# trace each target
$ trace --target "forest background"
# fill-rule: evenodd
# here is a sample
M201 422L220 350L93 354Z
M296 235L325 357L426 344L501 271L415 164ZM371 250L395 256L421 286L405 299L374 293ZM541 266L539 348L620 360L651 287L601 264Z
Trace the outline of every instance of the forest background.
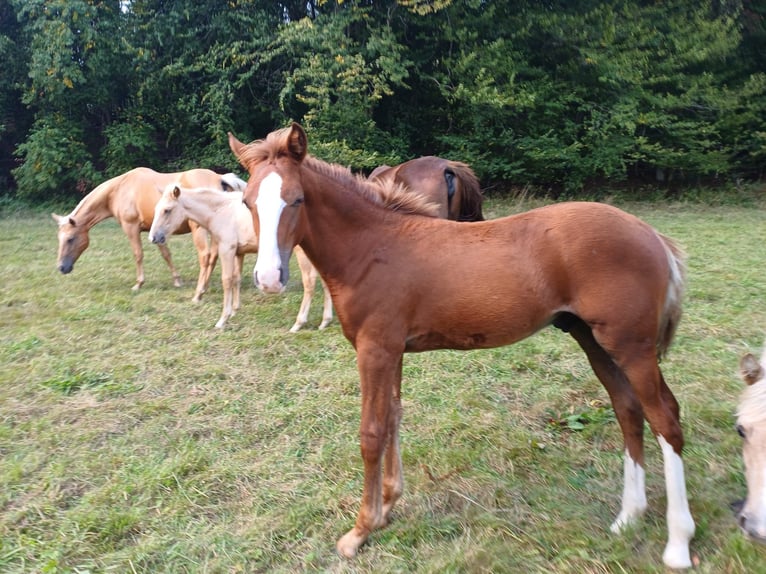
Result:
M429 153L470 163L490 193L520 187L546 194L576 196L605 183L638 190L714 184L734 186L763 177L766 154L766 0L575 1L415 0L0 0L0 199L35 203L78 198L103 180L140 165L167 172L201 166L226 171L238 169L225 141L228 130L247 142L295 120L306 126L314 155L362 171Z

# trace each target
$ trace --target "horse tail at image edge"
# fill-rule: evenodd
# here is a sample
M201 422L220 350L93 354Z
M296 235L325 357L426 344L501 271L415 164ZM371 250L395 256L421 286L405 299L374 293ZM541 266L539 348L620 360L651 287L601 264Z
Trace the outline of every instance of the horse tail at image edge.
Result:
M660 239L667 256L669 268L668 284L663 312L661 317L657 343L657 354L660 359L664 357L673 340L674 336L682 315L682 302L685 289L686 273L686 255L683 249L672 239L662 234L658 233Z

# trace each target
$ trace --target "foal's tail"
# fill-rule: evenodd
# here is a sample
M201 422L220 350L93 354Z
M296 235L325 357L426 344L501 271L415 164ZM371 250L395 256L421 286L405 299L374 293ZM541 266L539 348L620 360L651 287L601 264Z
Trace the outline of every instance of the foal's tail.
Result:
M449 166L445 172L445 178L450 174L460 181L463 189L460 198L461 203L457 221L483 221L482 205L483 195L481 190L480 183L472 169L465 163L454 161L449 161ZM451 184L448 179L448 186Z
M658 233L659 237L663 244L667 256L669 267L669 278L664 308L660 323L660 328L656 345L658 353L658 358L662 358L666 353L672 341L681 318L682 312L682 301L685 288L685 277L686 271L685 254L681 247L668 237Z

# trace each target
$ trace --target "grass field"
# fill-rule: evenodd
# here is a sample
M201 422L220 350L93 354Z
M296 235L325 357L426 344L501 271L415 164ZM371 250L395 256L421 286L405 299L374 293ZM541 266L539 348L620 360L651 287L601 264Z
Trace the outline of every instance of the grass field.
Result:
M622 536L607 530L619 508L622 484L622 441L606 395L573 341L553 328L502 350L408 354L404 366L402 444L406 488L390 526L374 534L354 561L342 560L334 551L335 540L353 525L361 494L362 468L358 444L359 402L355 355L336 322L326 331L288 332L302 297L296 269L286 297L267 297L254 290L248 276L256 257L247 257L242 308L222 333L213 329L222 302L219 272L200 306L191 303L197 264L189 237L174 238L169 244L186 284L177 290L157 250L146 241L146 286L133 294L134 266L126 238L112 220L94 227L89 247L68 277L57 273L55 225L47 215L22 212L2 216L0 319L0 572L195 572L665 572L660 559L666 538L665 500L660 449L648 439L647 485L650 508L644 520ZM665 203L620 205L681 242L690 256L684 320L662 369L682 408L688 492L698 531L691 547L700 573L766 572L766 550L742 538L729 505L745 495L740 439L732 427L741 383L736 373L741 353L759 350L766 335L766 204L756 201L744 206ZM532 205L512 200L490 200L486 212L494 218ZM321 300L316 298L309 327L319 323Z

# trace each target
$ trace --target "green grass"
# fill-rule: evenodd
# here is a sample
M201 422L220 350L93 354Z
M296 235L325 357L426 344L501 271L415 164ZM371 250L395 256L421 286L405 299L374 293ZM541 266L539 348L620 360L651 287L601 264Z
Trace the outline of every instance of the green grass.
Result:
M650 508L644 520L622 536L607 531L619 507L622 481L622 440L605 394L573 341L552 328L511 347L475 352L435 352L405 357L402 436L405 489L390 526L374 534L355 560L345 561L334 553L335 540L353 525L361 494L362 470L358 444L359 398L355 356L336 323L326 331L288 332L302 297L296 269L286 297L264 297L244 279L243 307L222 333L213 329L222 305L219 273L200 306L191 304L197 263L189 237L174 238L170 246L186 284L176 290L158 251L146 243L146 285L133 294L134 266L126 238L111 220L92 229L91 244L68 277L55 271L55 226L48 216L23 212L2 218L0 321L0 572L57 572L665 572L660 559L666 536L664 489L660 449L648 439L647 485ZM728 504L745 495L739 438L732 428L741 383L736 374L740 354L760 349L766 332L766 211L759 201L744 206L665 203L621 205L682 242L689 255L689 278L684 320L663 369L682 407L688 489L698 532L691 546L702 573L754 572L766 567L766 550L742 538ZM492 200L485 211L493 217L531 206L530 202ZM322 302L316 298L310 325L318 325ZM248 273L256 258L246 258Z

